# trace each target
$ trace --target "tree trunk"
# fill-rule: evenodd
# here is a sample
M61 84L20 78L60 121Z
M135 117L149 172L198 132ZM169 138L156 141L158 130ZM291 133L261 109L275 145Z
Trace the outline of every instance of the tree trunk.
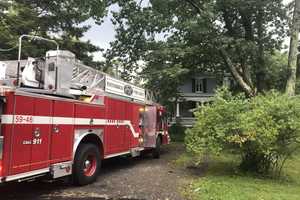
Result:
M262 8L258 10L257 24L256 22L258 33L258 51L257 58L256 75L256 79L257 91L261 93L266 89L265 79L266 75L266 69L264 53L264 46L263 42L264 34L264 30L263 23L264 13L262 9Z
M244 76L243 77L244 79L251 88L254 88L253 81L252 81L250 69L248 65L246 64L241 68L243 68L243 72Z
M241 87L246 94L250 97L252 97L256 95L256 89L252 88L244 79L238 71L232 62L227 53L224 49L221 49L220 52L223 58L225 63L230 70L233 76L237 82Z
M290 34L291 34L290 45L289 55L288 62L288 75L286 87L286 93L291 96L295 95L296 78L297 66L297 59L298 49L297 51L298 44L300 24L300 13L299 15L300 9L300 0L295 0L295 5L293 17L293 23L290 29L291 29Z

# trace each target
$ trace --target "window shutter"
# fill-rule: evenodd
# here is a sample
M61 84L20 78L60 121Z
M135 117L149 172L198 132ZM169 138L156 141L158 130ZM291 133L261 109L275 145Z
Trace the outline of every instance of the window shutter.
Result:
M203 79L203 92L206 93L207 93L207 79Z
M192 92L195 93L196 92L195 85L195 79L193 77L192 82Z

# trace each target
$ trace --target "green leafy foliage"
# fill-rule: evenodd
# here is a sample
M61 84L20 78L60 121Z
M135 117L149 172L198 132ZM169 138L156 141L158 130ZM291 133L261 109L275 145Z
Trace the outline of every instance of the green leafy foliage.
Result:
M271 90L274 89L283 92L285 91L286 81L288 70L287 66L288 64L288 57L287 53L277 52L277 51L272 54L273 55L268 55L266 59L266 69L268 72L266 75L266 86L267 90Z
M224 151L228 151L240 155L241 159L240 167L245 170L254 171L260 173L265 173L274 172L279 175L287 158L291 156L300 146L300 99L297 97L292 98L274 91L270 92L265 95L259 95L251 99L247 99L244 95L233 95L225 88L219 90L214 102L211 106L206 106L201 108L195 113L197 121L194 127L186 132L186 136L185 140L188 150L198 155L202 155L207 152L218 154Z
M61 48L69 50L75 53L79 59L83 60L87 64L92 64L92 57L90 53L101 50L99 48L93 45L88 41L86 43L79 40L90 27L86 25L81 24L92 17L97 23L101 23L102 18L106 13L106 9L109 3L105 0L87 0L83 1L79 0L67 0L63 1L57 0L43 0L39 1L31 0L13 0L9 1L5 0L0 0L0 49L7 49L16 47L19 35L26 34L36 35L57 40L60 44ZM25 59L28 56L36 57L45 56L45 50L56 48L54 46L36 41L30 43L24 42L23 55ZM1 52L0 57L1 60L12 59L17 59L17 48L16 48L6 52Z
M239 90L243 89L246 93L254 95L259 91L268 90L268 84L274 77L267 75L273 71L269 69L269 61L277 50L281 50L283 41L287 32L287 9L284 5L282 0L251 1L233 0L202 1L196 0L171 0L167 1L161 0L143 0L139 1L131 0L113 0L121 8L113 13L113 22L117 28L116 41L111 43L112 47L106 54L108 62L118 60L124 67L125 71L133 71L140 67L139 61L144 60L143 70L140 74L147 82L147 87L154 89L165 101L172 97L176 98L177 88L187 76L205 72L213 73L236 72L234 77L239 85ZM221 50L225 50L226 54L221 54Z

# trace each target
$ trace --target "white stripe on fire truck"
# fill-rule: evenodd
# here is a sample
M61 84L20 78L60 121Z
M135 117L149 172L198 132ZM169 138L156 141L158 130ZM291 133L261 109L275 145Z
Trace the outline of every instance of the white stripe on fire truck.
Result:
M34 125L43 124L65 125L99 125L120 126L127 126L129 127L131 132L135 138L138 138L139 134L134 130L133 125L132 125L130 120L116 120L104 119L84 118L80 118L60 117L42 116L20 115L2 115L1 118L1 124L36 124Z

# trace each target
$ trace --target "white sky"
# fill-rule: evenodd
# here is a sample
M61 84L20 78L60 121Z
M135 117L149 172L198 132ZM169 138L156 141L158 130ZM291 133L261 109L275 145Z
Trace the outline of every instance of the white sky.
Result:
M90 39L91 43L105 50L109 48L110 46L110 42L112 42L115 38L115 30L114 26L111 21L112 15L110 11L113 10L117 9L115 5L111 7L108 16L104 18L104 22L100 25L95 24L93 19L91 19L85 22L84 24L90 25L91 27L85 34L82 40L86 41ZM93 54L94 56L94 60L100 61L103 60L102 52L98 52Z
M91 29L86 33L82 39L85 41L90 39L91 43L102 48L106 50L110 47L109 43L113 41L115 38L115 32L113 24L111 22L111 13L109 13L107 17L105 17L104 21L100 26L95 24L92 20L88 20L85 24L91 25ZM98 60L103 60L103 57L101 52L97 52L99 53L94 53L94 59L100 61ZM283 1L286 5L294 0L283 0ZM118 8L116 6L112 6L111 10L114 10Z

